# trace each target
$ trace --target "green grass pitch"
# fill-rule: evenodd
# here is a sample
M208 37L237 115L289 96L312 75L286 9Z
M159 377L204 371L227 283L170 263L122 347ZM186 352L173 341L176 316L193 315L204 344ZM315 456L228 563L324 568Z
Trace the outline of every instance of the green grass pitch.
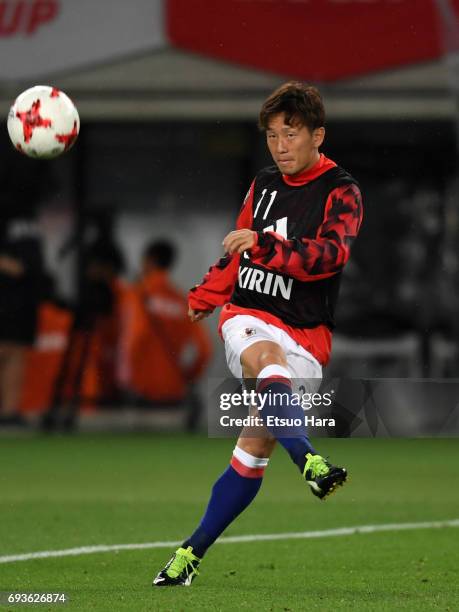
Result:
M190 588L160 589L151 587L151 579L168 559L172 550L160 549L111 552L0 564L0 591L29 592L66 592L71 600L62 609L87 611L206 610L328 611L343 610L459 610L459 528L447 528L375 533L323 538L215 545L201 565L201 574ZM228 463L234 441L208 439L202 436L132 435L78 435L71 437L0 437L0 556L84 546L179 540L190 534L202 514L212 484ZM348 467L351 482L324 503L312 496L281 447L275 451L259 496L249 509L228 529L225 535L284 533L366 525L459 519L459 442L455 440L323 440L315 441L323 454ZM0 610L30 610L37 606L0 606ZM38 610L59 610L60 606L39 605Z

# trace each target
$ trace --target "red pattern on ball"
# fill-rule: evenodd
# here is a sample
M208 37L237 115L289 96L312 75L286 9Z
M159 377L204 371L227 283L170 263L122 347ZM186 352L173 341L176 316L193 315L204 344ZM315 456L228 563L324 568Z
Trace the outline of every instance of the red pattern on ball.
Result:
M66 134L56 134L55 139L60 143L64 143L64 150L68 149L72 146L76 139L78 135L77 121L74 121L73 129L70 133Z
M23 123L23 130L24 140L27 144L32 138L34 129L41 127L47 128L52 126L52 120L41 117L40 112L41 102L39 99L34 102L29 110L24 112L17 112L16 117Z

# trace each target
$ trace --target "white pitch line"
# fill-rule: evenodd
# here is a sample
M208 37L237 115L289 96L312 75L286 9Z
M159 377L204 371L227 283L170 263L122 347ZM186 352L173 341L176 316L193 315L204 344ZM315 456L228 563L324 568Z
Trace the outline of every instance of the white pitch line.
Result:
M250 542L321 538L382 532L427 529L435 529L451 527L459 527L459 519L451 520L408 523L403 523L357 526L315 531L278 533L279 534L259 534L223 537L217 540L216 544L225 544ZM148 543L109 545L88 546L61 550L42 551L11 555L0 556L0 563L8 563L47 558L72 556L129 550L137 550L161 548L173 548L182 544L183 540L177 541L160 541Z

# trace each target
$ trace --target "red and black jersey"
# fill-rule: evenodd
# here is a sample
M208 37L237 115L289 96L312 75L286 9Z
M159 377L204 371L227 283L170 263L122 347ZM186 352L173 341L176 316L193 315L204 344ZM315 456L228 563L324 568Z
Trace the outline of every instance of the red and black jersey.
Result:
M348 236L346 224L340 222L340 215L351 215L350 223L359 221L359 210L353 206L356 193L355 180L341 168L336 166L305 185L295 186L286 184L276 166L260 171L256 179L254 189L254 209L252 227L258 234L257 246L249 253L245 252L241 258L235 288L230 300L235 305L269 312L291 326L313 328L325 323L331 330L334 326L334 311L338 294L342 266L345 254L353 237ZM338 187L340 192L329 199L328 195ZM327 222L322 225L327 214Z
M360 191L356 181L349 174L322 154L318 163L311 169L294 177L284 176L275 166L262 170L254 181L238 218L237 229L247 227L257 232L257 245L242 256L226 256L211 268L201 284L190 292L190 306L196 310L209 309L229 302L222 311L221 324L235 314L252 314L284 329L323 364L328 361L330 349L330 331L334 326L334 312L338 294L341 272L349 256L351 245L359 230L362 218L362 209Z

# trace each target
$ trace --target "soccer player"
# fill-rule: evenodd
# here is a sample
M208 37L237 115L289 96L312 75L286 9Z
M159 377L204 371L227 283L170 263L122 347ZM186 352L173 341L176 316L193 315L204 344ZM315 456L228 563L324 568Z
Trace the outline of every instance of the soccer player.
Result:
M252 184L240 212L236 226L222 241L226 255L211 268L201 284L191 290L189 296L189 313L191 320L198 321L212 312L215 307L222 306L220 325L229 368L236 378L255 379L258 397L275 393L284 400L274 406L275 414L304 418L303 409L292 401L292 380L302 380L308 391L315 391L320 383L322 368L329 361L334 315L342 270L349 257L351 245L359 230L362 218L361 193L353 177L318 151L324 140L324 106L318 89L298 82L288 82L273 92L262 105L259 121L275 164L259 172ZM152 583L157 586L190 585L208 548L253 500L261 486L264 472L277 441L285 448L315 496L323 500L346 481L346 469L331 464L314 449L304 428L286 436L268 427L270 436L255 437L243 431L234 450L230 465L214 485L208 506L199 526L175 553Z

